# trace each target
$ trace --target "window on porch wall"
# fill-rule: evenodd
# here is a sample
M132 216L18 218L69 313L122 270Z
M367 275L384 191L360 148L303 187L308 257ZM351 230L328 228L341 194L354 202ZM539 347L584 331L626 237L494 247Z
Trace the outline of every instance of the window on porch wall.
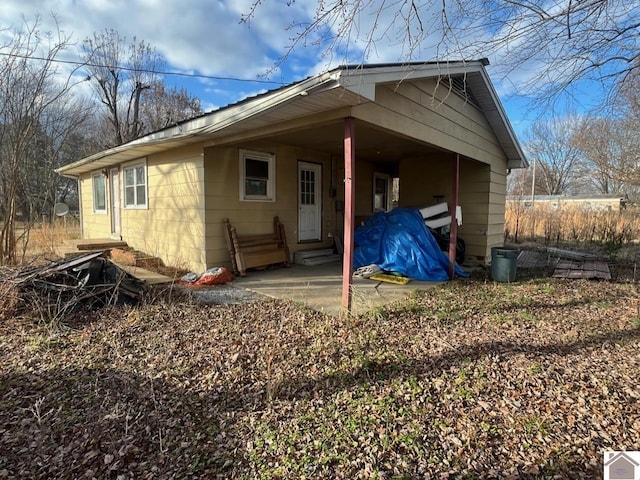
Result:
M391 177L387 174L375 172L373 182L373 212L388 211L391 209Z
M275 201L275 156L268 153L244 150L240 150L240 201Z

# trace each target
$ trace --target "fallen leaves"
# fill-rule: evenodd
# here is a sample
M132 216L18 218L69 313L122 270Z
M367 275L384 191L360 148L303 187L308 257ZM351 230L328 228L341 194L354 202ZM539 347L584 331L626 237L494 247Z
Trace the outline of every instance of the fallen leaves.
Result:
M271 301L222 307L163 302L134 307L107 308L76 330L52 330L16 319L0 323L0 477L65 478L169 478L173 477L246 478L579 478L600 477L602 450L639 449L640 418L636 377L640 361L640 333L637 320L638 296L634 284L595 283L548 280L505 285L475 281L456 281L415 296L374 315L345 320L319 314L291 303Z

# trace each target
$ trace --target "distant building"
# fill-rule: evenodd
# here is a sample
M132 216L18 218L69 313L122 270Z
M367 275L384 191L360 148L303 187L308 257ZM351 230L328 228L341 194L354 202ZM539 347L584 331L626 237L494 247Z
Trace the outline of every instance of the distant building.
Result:
M515 204L522 204L525 209L536 208L547 210L567 210L576 209L594 211L619 211L626 208L627 200L626 195L618 194L614 195L575 195L571 196L563 195L537 195L507 196L506 202L508 207Z

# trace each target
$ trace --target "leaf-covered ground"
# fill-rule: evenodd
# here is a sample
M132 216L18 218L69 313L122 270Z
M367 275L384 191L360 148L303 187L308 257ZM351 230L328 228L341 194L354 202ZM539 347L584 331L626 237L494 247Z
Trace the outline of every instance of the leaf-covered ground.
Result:
M50 326L26 316L0 319L0 478L110 478L123 479L206 478L343 478L347 479L480 478L601 478L603 450L640 450L640 416L638 376L640 369L640 297L633 283L533 280L507 285L477 280L453 282L410 297L406 302L349 320L325 316L291 303L271 301L229 306L202 306L182 302L154 301L137 308L113 308L77 317L70 326Z

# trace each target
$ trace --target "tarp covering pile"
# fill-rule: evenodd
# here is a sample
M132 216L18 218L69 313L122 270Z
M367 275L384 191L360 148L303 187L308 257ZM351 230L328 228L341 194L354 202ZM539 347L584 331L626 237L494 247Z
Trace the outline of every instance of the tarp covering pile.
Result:
M389 212L378 212L364 222L364 224L356 229L354 240L356 245L353 268L357 268L373 264L377 265L386 271L397 272L414 279L426 281L448 281L449 259L440 249L435 239L425 224L421 215L417 210L405 208L397 208ZM455 275L463 277L469 275L456 264Z

